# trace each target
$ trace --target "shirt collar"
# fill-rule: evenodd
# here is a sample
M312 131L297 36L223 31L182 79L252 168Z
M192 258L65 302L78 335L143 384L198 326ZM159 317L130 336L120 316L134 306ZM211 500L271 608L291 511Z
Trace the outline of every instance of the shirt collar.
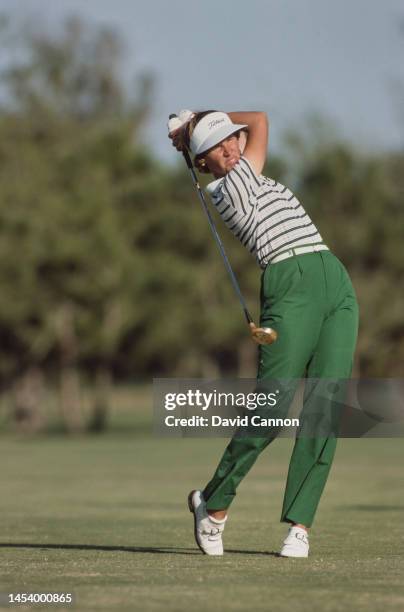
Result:
M217 189L223 180L224 176L213 181L206 185L206 189L209 194L212 195L216 189Z

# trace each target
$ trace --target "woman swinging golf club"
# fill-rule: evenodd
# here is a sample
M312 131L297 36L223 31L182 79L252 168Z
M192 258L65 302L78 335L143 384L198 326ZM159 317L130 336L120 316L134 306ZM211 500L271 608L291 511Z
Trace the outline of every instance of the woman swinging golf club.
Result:
M347 272L342 264L329 250L315 226L296 197L287 187L261 174L266 160L268 139L268 121L264 112L200 112L182 111L179 115L182 124L168 135L179 152L188 149L194 158L194 165L201 172L214 174L215 180L207 186L213 202L225 223L255 257L262 270L260 326L276 331L277 342L259 345L258 379L350 378L358 329L358 308L355 293ZM308 534L331 467L336 445L336 437L296 437L289 468L280 521L291 524L280 553L283 557L307 557L309 549ZM237 487L264 448L277 436L270 429L266 437L233 436L214 474L203 490L192 491L188 499L189 507L194 516L195 538L200 549L207 555L223 555L222 535L227 517L227 511L236 494ZM303 413L315 395L312 384L310 393L305 393Z

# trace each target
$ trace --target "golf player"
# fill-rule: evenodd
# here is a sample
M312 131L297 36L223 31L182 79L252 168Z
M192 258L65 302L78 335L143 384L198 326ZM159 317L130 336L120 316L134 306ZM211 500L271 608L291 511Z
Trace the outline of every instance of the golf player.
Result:
M199 112L183 111L179 114L183 124L170 134L174 146L180 151L187 147L193 157L195 167L201 172L213 174L214 180L206 188L224 222L256 259L262 271L260 326L273 328L278 333L278 340L272 344L259 346L258 380L272 379L329 378L347 379L351 375L358 328L358 307L354 289L344 266L325 244L318 230L295 195L286 186L261 174L266 160L268 141L268 119L264 112ZM332 464L336 445L336 437L298 436L295 441L289 468L280 521L289 523L289 530L280 551L280 556L306 558L309 552L308 530L311 526ZM194 518L194 531L197 544L206 555L223 555L222 536L229 508L236 494L237 487L264 448L276 437L276 431L262 437L234 436L228 445L212 478L202 490L194 490L189 494L188 503ZM303 407L310 402L313 394L306 390Z

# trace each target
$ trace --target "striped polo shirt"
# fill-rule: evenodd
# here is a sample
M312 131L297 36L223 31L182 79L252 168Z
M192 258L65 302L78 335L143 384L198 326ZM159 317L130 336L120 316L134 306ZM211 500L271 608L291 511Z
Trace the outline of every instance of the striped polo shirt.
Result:
M261 175L257 176L248 160L242 156L237 164L223 177L208 184L206 188L210 194L213 202L226 225L242 243L256 258L260 267L264 269L276 255L293 247L322 243L322 237L295 195L288 188L276 181Z

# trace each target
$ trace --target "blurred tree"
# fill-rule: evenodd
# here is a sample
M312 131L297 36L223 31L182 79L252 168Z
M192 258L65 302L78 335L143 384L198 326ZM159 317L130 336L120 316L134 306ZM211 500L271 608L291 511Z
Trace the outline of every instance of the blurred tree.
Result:
M121 218L113 206L117 201L122 179L136 181L136 164L145 166L145 153L135 153L134 144L139 141L139 130L146 117L150 80L142 78L136 98L130 98L118 76L118 62L122 49L117 35L107 30L91 32L76 19L67 21L61 36L53 38L34 29L25 32L22 59L4 69L2 83L7 88L0 119L0 255L0 336L3 340L0 351L0 373L6 381L20 375L22 380L31 366L38 363L55 374L60 373L62 384L62 407L69 404L67 426L76 430L84 427L78 407L77 366L86 363L101 383L105 400L106 371L111 367L111 359L128 322L132 322L131 304L125 299L127 283L134 267L135 252L123 233ZM100 414L94 419L100 429Z
M257 350L249 340L243 316L190 179L182 161L174 168L166 168L153 158L142 139L151 101L153 83L147 75L137 80L134 94L125 86L121 75L122 43L117 34L107 29L95 30L72 18L60 32L51 34L31 25L14 36L3 19L3 56L0 95L0 376L3 386L13 388L19 419L37 429L45 420L39 409L44 396L43 381L59 380L62 407L67 429L102 431L107 421L111 378L131 380L155 376L254 376ZM285 159L270 156L264 173L294 188L333 251L343 260L352 275L362 309L357 372L364 376L392 376L400 374L404 358L401 287L404 263L402 252L404 154L361 154L328 130L328 122L312 119L306 132L289 134L289 152ZM213 213L251 312L257 316L260 272L254 260ZM91 415L83 411L80 383L84 379L97 387Z
M404 192L404 154L368 153L355 151L352 146L332 138L306 138L301 134L289 139L295 155L299 174L296 180L296 191L319 228L325 241L348 268L358 295L361 314L357 358L356 375L387 377L401 375L404 367L404 299L401 287L404 279L404 259L402 255L404 216L403 196Z

